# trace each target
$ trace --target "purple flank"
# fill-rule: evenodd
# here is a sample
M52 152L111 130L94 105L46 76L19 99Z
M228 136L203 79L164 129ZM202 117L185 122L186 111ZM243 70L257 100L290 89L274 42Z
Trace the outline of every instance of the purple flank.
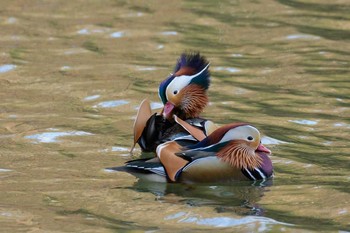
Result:
M262 164L260 168L265 174L267 177L271 177L273 173L273 166L271 161L267 154L263 153L260 152L259 154L262 159Z

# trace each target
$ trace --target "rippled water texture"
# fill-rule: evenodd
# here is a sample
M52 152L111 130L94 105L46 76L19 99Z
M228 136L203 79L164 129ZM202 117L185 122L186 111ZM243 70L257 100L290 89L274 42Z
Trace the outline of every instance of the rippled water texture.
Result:
M315 232L320 230L336 232L350 231L350 159L349 155L350 121L350 69L350 2L345 0L329 1L322 0L230 1L47 1L1 0L0 22L0 227L2 232L211 232L219 230L225 232ZM132 157L127 153L132 143L132 125L139 103L145 98L150 98L154 111L159 111L161 104L157 94L158 84L171 72L180 53L187 50L198 50L211 61L212 84L209 91L210 104L203 115L219 124L237 121L251 122L264 132L263 142L273 151L272 159L275 169L274 182L233 184L229 186L143 183L128 174L105 171L106 167L121 165Z

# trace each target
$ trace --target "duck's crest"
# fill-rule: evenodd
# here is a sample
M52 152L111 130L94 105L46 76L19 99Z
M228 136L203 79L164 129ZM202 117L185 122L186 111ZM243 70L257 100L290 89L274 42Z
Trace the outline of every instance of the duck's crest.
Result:
M194 69L192 74L194 74L200 71L206 67L209 63L205 57L200 55L200 53L198 52L189 52L185 53L182 53L179 59L178 60L174 70L174 73L177 73L180 69L185 67Z
M174 74L175 76L186 75L193 75L198 73L202 73L199 76L194 79L193 79L192 83L195 83L201 86L205 89L208 89L210 84L209 62L207 60L204 56L201 56L199 52L188 52L186 53L182 53L179 59L178 60L174 70Z

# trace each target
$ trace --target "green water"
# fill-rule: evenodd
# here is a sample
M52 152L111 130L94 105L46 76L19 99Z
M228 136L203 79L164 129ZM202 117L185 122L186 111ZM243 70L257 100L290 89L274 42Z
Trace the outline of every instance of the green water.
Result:
M321 230L329 232L350 231L350 143L350 67L350 3L344 0L331 2L322 0L274 1L30 1L2 1L0 12L0 232L214 232L317 232ZM239 121L250 122L264 133L264 142L273 152L271 158L275 168L275 176L272 183L266 184L237 183L230 186L144 183L125 173L109 173L103 168L120 165L132 157L127 152L132 144L132 126L138 104L145 98L153 100L155 108L160 104L157 94L158 84L171 73L177 57L184 51L200 51L211 62L212 84L209 91L210 104L202 116L211 119L219 125Z

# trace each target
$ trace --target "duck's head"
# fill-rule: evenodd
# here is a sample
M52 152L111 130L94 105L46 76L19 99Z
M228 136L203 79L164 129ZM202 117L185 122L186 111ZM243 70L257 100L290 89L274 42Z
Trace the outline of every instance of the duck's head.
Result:
M263 162L260 153L270 154L272 152L261 143L261 136L259 131L254 127L248 124L244 123L234 123L219 128L216 130L205 139L193 147L193 149L200 148L205 148L205 150L215 151L216 155L223 161L229 163L232 167L253 169L259 167Z
M198 117L208 103L207 89L209 88L210 82L209 63L204 56L202 56L198 53L183 53L178 60L173 73L162 82L159 87L159 95L164 105L162 113L165 118L172 119L173 115L175 114L183 119Z

